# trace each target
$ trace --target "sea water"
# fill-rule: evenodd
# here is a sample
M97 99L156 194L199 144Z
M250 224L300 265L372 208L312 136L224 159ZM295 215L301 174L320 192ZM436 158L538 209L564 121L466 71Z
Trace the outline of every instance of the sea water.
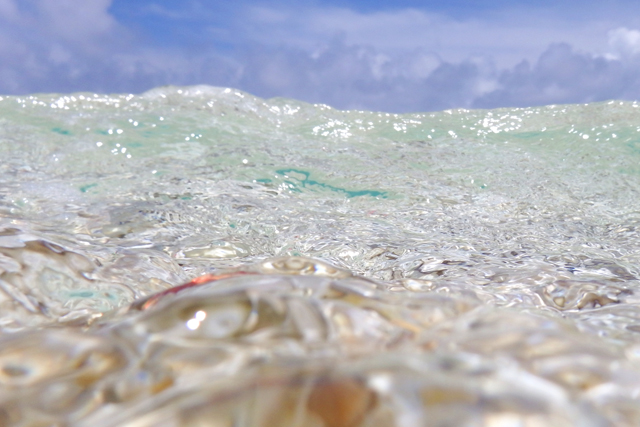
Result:
M640 197L640 108L634 101L489 110L451 110L433 113L401 114L338 110L288 99L263 100L238 90L199 86L158 88L140 95L67 94L0 97L0 424L25 426L64 425L121 426L193 425L228 426L632 426L640 424ZM207 273L205 283L180 291L165 291Z

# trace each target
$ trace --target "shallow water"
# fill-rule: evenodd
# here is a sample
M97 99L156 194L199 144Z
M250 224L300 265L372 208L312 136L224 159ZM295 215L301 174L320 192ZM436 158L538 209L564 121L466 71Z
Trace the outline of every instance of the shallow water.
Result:
M175 426L179 425L246 426L596 426L640 424L640 318L638 228L640 221L640 114L637 103L621 102L484 111L455 110L436 113L400 115L342 110L285 99L262 100L234 90L206 87L163 87L138 96L81 94L2 97L0 108L0 425ZM217 276L202 285L158 297L142 309L143 299L204 274Z

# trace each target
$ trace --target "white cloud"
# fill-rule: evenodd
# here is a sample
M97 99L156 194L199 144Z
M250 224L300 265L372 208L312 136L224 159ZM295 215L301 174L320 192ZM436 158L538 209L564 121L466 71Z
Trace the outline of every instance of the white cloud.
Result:
M609 23L597 19L581 22L575 22L542 9L532 9L512 8L487 16L464 19L455 19L440 13L432 13L414 9L404 9L367 13L337 7L313 8L268 8L264 6L249 7L237 17L236 25L241 28L243 38L272 46L290 46L310 51L324 45L329 40L340 37L346 44L368 46L385 53L395 53L420 49L436 54L445 61L454 62L464 61L471 55L491 55L496 64L502 67L512 66L524 59L535 60L551 43L566 42L579 48L602 49L606 46L606 31L611 28Z
M425 79L437 68L443 63L442 59L434 53L418 49L405 55L402 61L401 59L402 65L398 69L399 76L409 79Z
M25 0L18 7L9 0L0 0L0 73L4 75L15 73L17 79L7 84L18 88L46 75L49 68L66 64L72 67L78 67L79 63L84 63L93 56L106 55L110 53L110 48L116 46L119 38L127 33L126 29L119 26L107 11L111 0L94 0L90 1L70 0Z
M46 23L49 25L51 34L71 42L81 42L98 37L115 28L115 21L107 10L112 0L93 0L89 1L77 0L37 0L36 5L40 24Z
M608 34L608 43L612 51L610 57L613 58L627 57L637 55L640 51L640 31L636 30L630 30L624 27L620 27L610 31Z
M0 22L3 28L4 37L22 40L34 45L45 45L52 42L61 41L74 46L84 45L88 43L94 43L105 36L114 37L115 30L126 31L118 26L113 17L107 12L112 0L94 0L90 1L74 0L23 0L20 8L11 0L0 0Z
M560 17L545 19L541 11L520 15L513 11L465 21L412 9L365 14L342 8L272 9L249 7L227 26L210 33L203 29L203 41L198 50L182 51L162 45L151 46L110 15L110 0L26 0L18 4L13 0L0 0L0 93L19 93L49 91L62 92L84 90L110 92L138 92L166 84L207 84L238 87L261 96L285 96L347 108L407 111L581 102L619 98L640 99L640 32L632 27L612 26L592 21L570 27L561 23ZM221 40L233 48L226 51L216 50L213 35L228 34ZM173 10L146 9L171 19Z
M612 59L611 55L597 55L585 52L581 52L566 44L554 44L547 49L533 65L525 61L512 69L504 70L499 77L500 88L474 100L474 107L494 107L506 105L515 105L519 106L564 103L577 103L599 101L611 99L640 99L640 76L637 58Z

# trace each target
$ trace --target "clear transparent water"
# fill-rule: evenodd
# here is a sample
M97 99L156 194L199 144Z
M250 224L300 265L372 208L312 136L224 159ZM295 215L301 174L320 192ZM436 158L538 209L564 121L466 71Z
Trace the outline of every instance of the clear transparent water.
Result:
M484 111L459 110L407 115L338 110L285 99L262 100L234 90L206 87L162 88L137 96L80 94L2 97L0 108L0 417L6 425L137 425L445 426L640 425L640 337L638 224L640 220L640 114L637 103L621 102ZM255 274L216 281L168 297L147 311L129 310L131 303L203 275L246 270ZM274 256L285 270L267 267ZM338 268L339 274L328 274L323 262Z

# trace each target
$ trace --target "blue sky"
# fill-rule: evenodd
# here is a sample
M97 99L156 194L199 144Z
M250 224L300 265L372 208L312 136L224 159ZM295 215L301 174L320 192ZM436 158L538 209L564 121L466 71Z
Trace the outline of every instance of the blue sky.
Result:
M277 1L133 0L0 0L0 94L86 91L139 93L156 86L203 84L235 87L263 97L285 96L336 107L402 112L440 110L450 108L493 108L640 98L640 3L627 0L506 1L467 1L281 0Z

